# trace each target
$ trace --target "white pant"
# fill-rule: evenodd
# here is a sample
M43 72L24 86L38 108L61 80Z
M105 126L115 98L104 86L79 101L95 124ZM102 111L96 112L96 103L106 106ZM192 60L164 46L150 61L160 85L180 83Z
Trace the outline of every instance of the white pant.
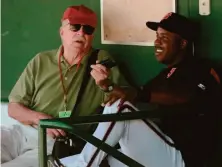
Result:
M164 141L141 120L131 120L129 121L122 121L116 122L109 136L106 141L107 144L114 146L119 142L122 152L143 165L147 167L185 167L180 151L179 151L165 143ZM92 145L87 143L81 153L81 154L68 157L61 159L61 162L67 167L85 167L90 160L93 154L97 148ZM93 135L101 140L103 138L106 132L109 127L110 123L100 123L97 128ZM106 155L103 151L99 151L99 153L93 163L91 167L98 167L101 162ZM109 107L105 107L104 114L116 113L119 102L118 101ZM114 158L110 157L108 159L110 167L124 167L126 166ZM172 141L169 137L165 135L168 140L172 142ZM123 112L130 112L127 108ZM151 123L162 133L152 122L148 120Z
M2 119L1 130L1 166L4 167L38 167L38 130L29 126L26 126L14 120L11 120L5 112L8 112L3 108L6 106L1 107ZM48 153L51 153L54 142L53 138L47 137L47 149ZM5 122L6 119L9 122Z

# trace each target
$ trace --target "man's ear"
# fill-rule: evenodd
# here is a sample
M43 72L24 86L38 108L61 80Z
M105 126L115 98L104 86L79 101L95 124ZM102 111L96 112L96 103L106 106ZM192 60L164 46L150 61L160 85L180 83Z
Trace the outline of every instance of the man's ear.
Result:
M181 41L181 49L185 49L187 47L188 43L188 41L183 39Z
M64 35L63 34L63 27L60 27L59 32L60 36Z

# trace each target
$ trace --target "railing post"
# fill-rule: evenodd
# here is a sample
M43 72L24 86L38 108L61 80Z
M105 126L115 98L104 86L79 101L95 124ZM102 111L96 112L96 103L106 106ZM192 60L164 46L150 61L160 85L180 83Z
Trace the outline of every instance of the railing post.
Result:
M39 149L38 147L39 151L38 155L39 157L39 167L47 167L47 144L46 139L47 135L46 134L46 128L43 128L40 124L39 129Z

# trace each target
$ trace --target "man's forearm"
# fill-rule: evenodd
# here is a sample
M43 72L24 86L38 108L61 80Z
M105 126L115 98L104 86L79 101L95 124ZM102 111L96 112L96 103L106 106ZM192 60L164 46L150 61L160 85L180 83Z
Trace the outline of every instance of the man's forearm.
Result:
M162 105L170 105L183 104L189 101L190 100L190 96L187 94L179 94L170 92L166 92L150 91L145 91L141 90L143 91L139 91L137 100L140 101L145 102L154 103Z
M151 92L150 97L149 103L150 101L150 103L154 103L164 105L172 105L183 104L187 102L189 100L184 96L185 97L181 96L177 96L176 94L167 94L156 92Z
M28 125L35 125L37 124L37 120L36 117L37 113L34 111L30 109L19 103L15 103L11 102L13 103L9 103L8 108L8 112L9 116L19 121L20 122L21 122Z

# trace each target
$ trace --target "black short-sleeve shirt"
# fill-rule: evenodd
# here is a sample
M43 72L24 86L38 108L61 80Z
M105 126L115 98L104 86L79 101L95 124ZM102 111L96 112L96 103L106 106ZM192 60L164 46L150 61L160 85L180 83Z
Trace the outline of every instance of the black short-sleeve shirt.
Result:
M219 84L211 72L213 69L207 62L199 60L193 57L192 57L175 66L165 69L152 80L144 86L143 94L152 91L167 93L180 96L187 96L188 98L187 103L175 106L169 106L175 111L174 114L169 115L165 113L159 126L165 133L173 139L177 147L181 152L187 166L201 166L204 161L210 158L210 155L212 155L217 133L216 132L217 125L215 120L217 116L216 111L218 111L217 106L221 90Z

